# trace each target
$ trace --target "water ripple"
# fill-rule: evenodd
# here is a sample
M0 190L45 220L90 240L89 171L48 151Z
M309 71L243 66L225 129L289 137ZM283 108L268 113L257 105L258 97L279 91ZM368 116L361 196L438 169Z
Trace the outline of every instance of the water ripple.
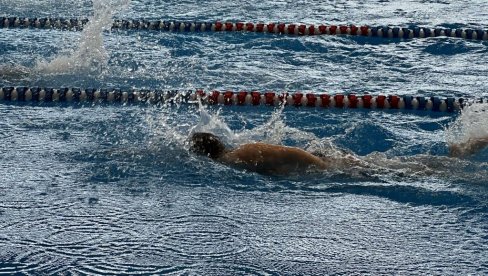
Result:
M191 215L171 218L166 227L165 232L160 238L165 239L169 249L185 257L200 258L204 258L225 257L242 253L247 250L244 239L242 241L242 225L227 217L221 216L197 215Z
M145 265L141 265L133 263L120 263L114 262L103 264L96 262L91 263L86 263L80 268L75 269L76 272L83 274L110 275L132 275L136 274L149 275L182 275L188 267L184 266L165 266L151 265L149 264Z

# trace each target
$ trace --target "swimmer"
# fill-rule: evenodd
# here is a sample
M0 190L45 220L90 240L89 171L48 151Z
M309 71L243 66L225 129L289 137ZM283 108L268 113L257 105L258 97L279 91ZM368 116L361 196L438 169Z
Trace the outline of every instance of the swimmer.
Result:
M214 160L230 166L263 174L280 175L335 169L340 166L353 166L364 167L364 162L350 154L344 154L340 160L332 160L319 157L299 148L286 146L268 144L264 143L252 143L242 145L235 149L227 149L217 136L209 133L199 133L192 134L190 150L195 153L207 156Z
M276 175L283 175L297 173L310 172L348 167L366 168L370 166L367 163L351 154L344 153L339 159L323 158L298 148L286 146L268 144L264 143L251 143L242 145L234 149L229 149L222 143L218 137L210 133L205 133L200 132L192 134L190 150L195 153L209 157L214 160L230 166L263 174ZM452 157L462 158L475 153L488 146L488 137L484 139L472 139L465 143L449 145L449 155Z

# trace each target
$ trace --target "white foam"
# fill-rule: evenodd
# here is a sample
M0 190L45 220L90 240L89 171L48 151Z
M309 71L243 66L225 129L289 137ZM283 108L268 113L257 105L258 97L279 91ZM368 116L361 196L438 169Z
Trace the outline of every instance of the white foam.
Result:
M218 112L214 114L210 113L209 111L205 109L203 105L199 101L199 106L200 120L197 125L196 125L191 129L190 133L201 132L205 132L212 133L222 138L225 142L229 143L235 139L233 131L229 127L220 117Z
M130 0L113 0L109 1L99 0L93 0L94 15L85 26L77 43L75 49L67 49L52 60L50 61L38 61L34 70L41 74L69 74L81 72L86 74L93 73L100 73L107 66L108 60L108 54L104 46L103 39L103 31L111 29L112 23L112 18L115 13L126 8L130 4Z
M460 116L446 129L446 142L449 144L457 144L466 142L470 139L484 138L488 137L488 103L476 103L478 104L473 104L463 109Z

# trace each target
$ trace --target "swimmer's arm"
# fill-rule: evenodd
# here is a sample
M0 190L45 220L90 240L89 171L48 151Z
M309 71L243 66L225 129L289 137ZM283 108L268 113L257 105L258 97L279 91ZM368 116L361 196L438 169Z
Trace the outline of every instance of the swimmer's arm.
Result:
M478 152L488 146L488 137L483 137L485 138L476 138L472 139L470 138L467 142L463 143L455 144L450 144L449 147L449 156L454 157L463 157L465 156L474 154Z

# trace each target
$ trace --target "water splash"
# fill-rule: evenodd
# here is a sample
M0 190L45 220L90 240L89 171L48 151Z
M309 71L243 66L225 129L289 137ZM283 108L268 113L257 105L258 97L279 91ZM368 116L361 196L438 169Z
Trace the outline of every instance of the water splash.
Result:
M188 132L192 125L191 123L194 118L183 117L180 108L164 108L156 112L152 109L148 109L146 113L145 120L148 126L150 133L149 142L149 146L158 149L162 147L166 147L183 149L187 149ZM186 112L186 114L192 115L192 112Z
M220 114L220 108L216 113L212 113L204 107L199 100L198 107L198 111L200 115L200 119L197 125L194 126L190 131L189 136L193 133L200 132L205 132L212 133L220 137L224 142L229 144L233 144L236 139L236 135L234 133L221 117Z
M62 53L51 61L38 61L34 71L40 74L69 74L80 73L93 75L102 73L107 66L109 56L104 46L103 39L103 32L111 29L113 15L117 12L126 9L130 3L130 0L113 0L109 1L101 0L93 0L94 14L82 32L75 49L71 49L66 53Z
M194 132L207 132L217 135L225 143L231 147L236 147L244 143L259 142L263 142L275 144L282 144L285 138L295 137L297 139L303 136L311 134L287 126L285 125L282 107L276 109L265 123L252 129L232 130L221 114L222 109L214 110L209 109L200 103L198 105L190 106L182 106L172 107L166 106L159 111L155 113L151 111L146 114L146 121L151 131L151 144L155 145L160 144L175 146L186 149L188 146L188 139Z
M250 129L245 128L238 130L232 130L220 114L220 109L216 112L212 112L200 104L199 106L200 120L196 126L191 130L190 134L196 132L210 132L222 138L224 142L234 147L247 143L258 142L262 142L270 144L282 145L287 141L297 144L305 145L319 139L312 133L295 128L286 125L286 117L284 113L284 106L280 106L273 111L268 119L262 124Z
M486 162L486 151L480 148L480 152L474 152L461 158L457 158L445 156L436 156L425 154L410 156L388 157L382 153L373 153L366 156L363 159L379 172L388 176L417 177L433 177L445 179L447 177L454 182L486 183L488 180L488 162ZM484 103L473 104L465 108L457 119L444 129L447 146L460 145L469 141L486 138L488 137L488 104Z
M469 106L464 109L461 114L446 130L446 140L449 145L456 144L464 143L472 139L477 139L484 138L488 137L488 103L478 103Z

